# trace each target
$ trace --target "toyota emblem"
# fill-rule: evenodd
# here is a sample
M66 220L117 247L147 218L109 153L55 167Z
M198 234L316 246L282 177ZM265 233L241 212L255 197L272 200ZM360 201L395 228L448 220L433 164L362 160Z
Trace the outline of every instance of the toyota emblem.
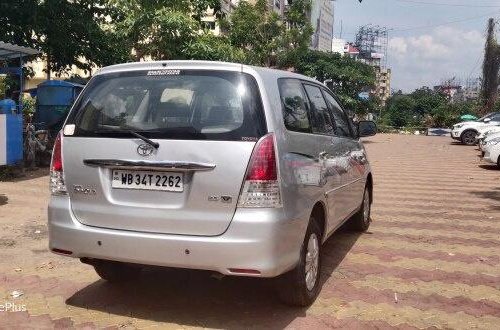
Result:
M151 145L147 144L142 144L137 147L137 153L141 156L145 157L149 156L153 153L154 149Z

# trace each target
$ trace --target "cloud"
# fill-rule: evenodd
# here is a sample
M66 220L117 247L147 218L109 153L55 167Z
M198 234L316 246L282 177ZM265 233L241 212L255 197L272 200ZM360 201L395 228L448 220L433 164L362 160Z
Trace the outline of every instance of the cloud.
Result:
M389 50L399 57L405 56L407 52L408 46L407 42L406 42L405 38L397 37L390 39L389 44Z
M484 44L484 37L482 33L476 30L467 31L457 28L447 26L436 28L430 32L408 37L394 37L390 39L388 52L389 64L393 72L393 88L409 91L422 86L434 86L444 79L453 77L466 78L473 72L473 77L477 76Z

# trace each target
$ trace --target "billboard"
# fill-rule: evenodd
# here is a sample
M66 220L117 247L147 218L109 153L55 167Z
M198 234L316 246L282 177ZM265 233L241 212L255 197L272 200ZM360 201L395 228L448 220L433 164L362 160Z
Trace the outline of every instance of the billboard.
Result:
M334 22L334 13L333 2L329 0L313 0L311 3L311 13L310 17L312 26L314 30L311 42L311 48L322 51L328 52L332 51L333 28Z
M382 59L384 56L385 55L381 53L377 53L373 52L371 54L371 58L374 59Z

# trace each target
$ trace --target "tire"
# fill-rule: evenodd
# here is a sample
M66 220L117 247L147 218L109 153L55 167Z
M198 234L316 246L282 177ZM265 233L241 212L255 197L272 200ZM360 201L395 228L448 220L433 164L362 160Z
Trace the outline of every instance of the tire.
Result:
M108 261L100 261L93 264L93 266L97 274L103 279L111 283L127 282L139 278L141 272L141 268L118 262Z
M475 145L476 143L476 138L477 132L474 130L465 130L461 135L460 139L463 144L468 145Z
M371 201L370 194L368 186L366 186L364 191L362 204L360 209L350 220L350 228L355 231L361 232L365 232L369 229L371 222Z
M320 276L321 278L321 244L322 232L315 218L311 216L303 244L301 250L299 263L294 269L281 276L278 291L279 297L282 302L288 305L300 307L305 307L310 305L314 302L320 291L321 285Z

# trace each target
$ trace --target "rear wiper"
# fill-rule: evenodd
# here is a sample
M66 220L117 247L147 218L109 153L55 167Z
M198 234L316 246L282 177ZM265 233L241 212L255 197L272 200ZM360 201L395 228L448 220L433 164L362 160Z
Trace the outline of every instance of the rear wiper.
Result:
M151 140L135 131L128 129L127 129L124 131L132 135L133 135L142 140L156 149L159 149L160 144L157 142Z
M159 149L160 144L151 140L143 135L133 130L128 128L123 128L125 129L113 129L97 130L93 132L98 133L115 133L113 134L127 133L136 137L140 139L150 145L156 149Z

